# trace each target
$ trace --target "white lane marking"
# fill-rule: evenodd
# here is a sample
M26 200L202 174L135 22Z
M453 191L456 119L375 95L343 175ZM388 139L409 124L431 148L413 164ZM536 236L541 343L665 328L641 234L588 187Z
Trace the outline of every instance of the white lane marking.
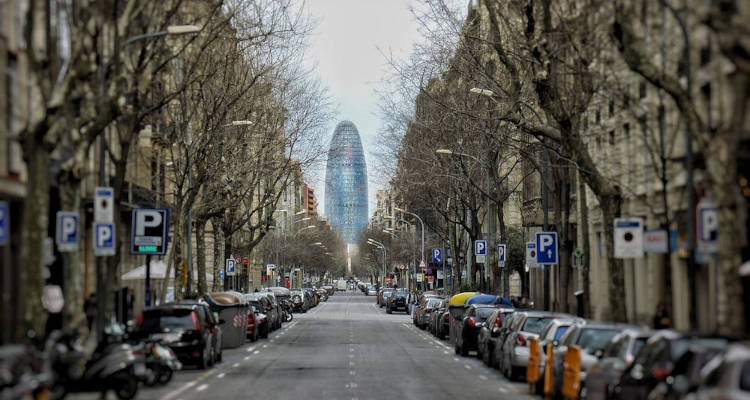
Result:
M232 365L232 367L237 368L241 365L238 363L236 363Z
M479 375L479 378L482 380L486 380L488 379L487 376L483 375Z
M196 388L197 389L195 390L199 392L204 390L208 388L209 385L207 384L203 384Z
M351 362L350 360L349 365L351 367L355 366L355 364L352 360Z
M217 378L220 379L224 378L227 375L224 373L219 373L221 374L217 375Z
M252 357L248 356L245 356L247 357L244 357L245 362L246 361L250 359Z
M270 342L273 343L274 341L274 339L270 339Z
M252 353L254 354L259 354L260 352L261 351L257 350Z
M253 351L256 347L257 346L254 346L247 348L247 350L246 350L248 353Z
M447 351L443 351L443 353L447 355L448 354L450 353Z
M353 376L356 375L356 371L352 370L348 372L351 373L349 374Z
M499 391L503 393L507 393L507 389L506 389L503 387L499 387Z
M261 347L265 348L269 347L265 344Z
M464 367L468 370L472 369L471 368L471 366L465 364Z
M452 359L455 361L459 361L459 359L455 357Z

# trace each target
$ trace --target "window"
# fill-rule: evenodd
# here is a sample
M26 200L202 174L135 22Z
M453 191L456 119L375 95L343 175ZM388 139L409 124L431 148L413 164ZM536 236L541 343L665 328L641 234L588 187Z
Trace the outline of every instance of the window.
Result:
M642 81L642 82L639 83L639 98L642 99L646 97L647 95L647 88L646 83Z
M599 109L597 109L595 113L595 120L596 124L599 124L601 121L601 114Z
M559 341L560 339L567 330L568 330L569 326L560 326L555 333L554 339L555 341Z
M608 135L609 137L609 144L610 146L614 146L615 144L615 132L614 130L610 130Z
M610 117L614 116L615 105L614 100L610 100L608 108L609 115Z
M709 45L705 46L700 49L700 64L701 66L705 66L710 63L711 59L711 49Z

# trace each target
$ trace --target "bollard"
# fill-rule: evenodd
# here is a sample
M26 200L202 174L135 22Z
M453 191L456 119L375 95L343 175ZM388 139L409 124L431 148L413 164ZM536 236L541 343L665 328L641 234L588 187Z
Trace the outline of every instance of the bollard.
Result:
M563 378L562 393L564 398L569 399L577 399L580 391L580 375L581 353L581 347L572 345L574 346L569 346L565 355L563 367Z
M535 394L536 390L536 384L539 380L539 354L540 356L539 340L535 338L531 338L529 342L529 359L527 367L526 375L527 381L529 384L529 393Z

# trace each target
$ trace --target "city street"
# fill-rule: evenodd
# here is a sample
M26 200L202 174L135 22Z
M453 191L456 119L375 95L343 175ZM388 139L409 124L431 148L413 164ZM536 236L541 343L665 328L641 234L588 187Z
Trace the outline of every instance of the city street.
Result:
M414 327L409 316L399 313L389 315L375 305L374 296L367 297L357 292L338 293L306 314L295 314L295 319L265 340L248 344L240 348L224 351L224 361L208 371L188 369L177 373L169 385L157 388L141 388L138 399L166 400L215 398L220 399L237 399L261 396L269 398L382 399L387 398L422 399L491 398L524 399L525 383L509 383L497 370L489 369L476 358L455 356L452 348ZM74 399L94 399L96 394L70 396Z

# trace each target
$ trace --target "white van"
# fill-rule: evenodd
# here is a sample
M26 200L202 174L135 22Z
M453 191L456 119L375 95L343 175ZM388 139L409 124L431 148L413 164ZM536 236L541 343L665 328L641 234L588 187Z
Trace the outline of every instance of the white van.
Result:
M337 281L336 289L342 291L346 291L347 289L347 281L343 279L341 279Z

